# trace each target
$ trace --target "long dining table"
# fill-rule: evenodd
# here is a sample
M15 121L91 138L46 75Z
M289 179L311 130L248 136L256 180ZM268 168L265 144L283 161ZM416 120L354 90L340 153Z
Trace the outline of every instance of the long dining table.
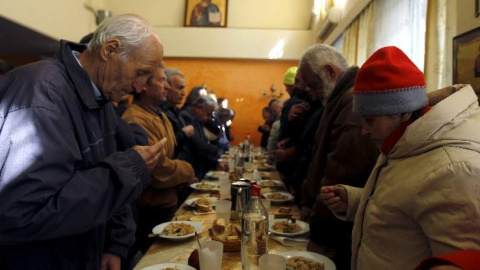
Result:
M158 238L137 264L134 269L139 270L153 265L165 263L171 263L188 264L188 260L191 253L198 248L198 243L194 237L181 241L172 241L162 238ZM186 207L184 202L175 213L175 217L190 217L190 221L196 221L202 223L203 229L199 235L200 241L210 240L209 231L216 217L215 213L203 215L194 215L193 209ZM271 234L268 243L268 254L279 254L288 251L305 251L307 242L301 242L294 246L286 246L272 239ZM242 269L241 256L240 251L232 252L223 251L222 269ZM292 208L292 218L299 219L300 215L299 209L292 201L280 204L272 203L270 209L270 213L276 213L281 206ZM209 193L205 193L194 190L189 196L187 200L192 198L196 198L209 196ZM269 174L271 179L280 179L277 172L271 171ZM284 187L279 187L280 190L286 191Z

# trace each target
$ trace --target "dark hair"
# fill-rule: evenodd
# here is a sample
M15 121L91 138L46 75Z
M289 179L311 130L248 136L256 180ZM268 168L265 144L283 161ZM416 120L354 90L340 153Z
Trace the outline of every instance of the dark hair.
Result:
M264 107L262 110L263 113L270 113L271 115L272 112L270 108L271 107Z
M205 89L205 87L201 86L196 86L192 88L190 92L187 96L186 100L182 109L185 109L189 107L200 95L200 91L203 89Z

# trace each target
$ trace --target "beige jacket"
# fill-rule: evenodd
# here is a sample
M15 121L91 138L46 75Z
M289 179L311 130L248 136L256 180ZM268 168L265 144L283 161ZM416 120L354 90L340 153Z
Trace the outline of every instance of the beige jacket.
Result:
M144 206L155 206L161 208L171 207L177 204L177 189L180 184L185 183L192 178L194 174L192 166L188 163L184 161L171 159L174 152L176 142L173 128L167 116L163 113L158 114L134 103L126 111L122 117L126 122L138 124L146 133L149 139L149 145L153 145L163 138L167 138L166 151L166 158L156 166L151 174L152 181L150 186L145 189L142 193L139 200L139 205Z
M352 236L352 269L370 270L379 269L413 269L423 259L432 255L446 253L461 249L480 249L480 112L476 95L468 85L436 105L426 114L410 125L387 157L381 153L364 189L347 187L349 204L346 219L356 218Z

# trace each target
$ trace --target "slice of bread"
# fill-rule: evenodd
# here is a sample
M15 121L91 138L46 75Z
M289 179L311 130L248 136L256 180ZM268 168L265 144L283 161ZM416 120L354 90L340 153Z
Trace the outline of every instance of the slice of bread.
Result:
M223 234L225 231L227 223L226 222L224 218L218 218L216 219L215 219L213 224L213 228L217 234Z
M210 206L206 204L201 204L197 203L196 206L197 211L200 212L210 212Z

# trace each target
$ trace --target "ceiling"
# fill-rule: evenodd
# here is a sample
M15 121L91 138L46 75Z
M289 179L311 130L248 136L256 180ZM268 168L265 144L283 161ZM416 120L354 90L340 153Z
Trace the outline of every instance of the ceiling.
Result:
M1 16L0 17L0 41L0 55L10 56L11 57L28 57L49 58L54 56L59 46L59 41L34 31L9 20Z

